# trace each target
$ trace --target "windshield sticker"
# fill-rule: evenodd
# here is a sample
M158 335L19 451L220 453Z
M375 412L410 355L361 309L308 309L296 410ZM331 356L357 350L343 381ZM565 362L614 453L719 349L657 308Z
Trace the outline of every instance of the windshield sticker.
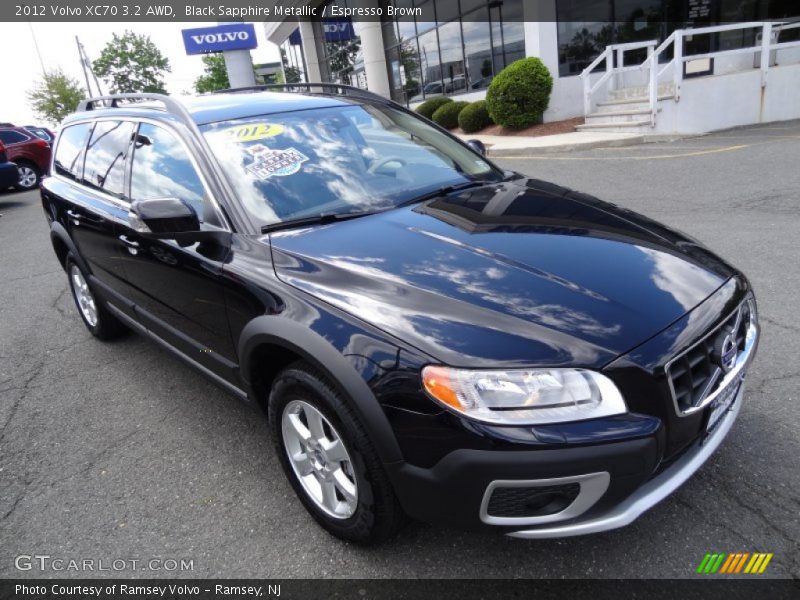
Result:
M278 124L262 123L251 124L233 127L223 130L225 134L239 142L247 142L261 140L271 138L280 135L285 132L285 126Z
M245 168L259 179L264 180L274 176L286 176L294 174L300 170L302 164L310 159L294 148L282 149L271 149L259 143L246 149L247 153L253 157L254 162Z

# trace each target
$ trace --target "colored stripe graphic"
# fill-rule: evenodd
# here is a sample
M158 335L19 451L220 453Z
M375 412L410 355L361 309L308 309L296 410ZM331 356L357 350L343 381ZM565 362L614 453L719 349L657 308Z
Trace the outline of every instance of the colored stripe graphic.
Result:
M739 554L729 554L723 565L720 570L720 573L730 573L731 566L736 563L739 557Z
M749 553L743 553L736 567L734 572L738 574L739 573L740 573L743 568L745 563L749 556Z
M700 564L697 568L696 573L700 574L701 573L705 573L706 571L705 572L706 567L710 560L712 555L708 553L704 555L704 557Z
M773 553L768 553L765 558L763 562L762 562L759 570L758 573L761 574L765 571L767 566L771 560L774 555Z
M716 573L720 567L726 555L725 553L720 553L717 558L712 567L711 568L710 573Z
M706 553L696 570L696 574L763 574L774 555L773 553L744 553Z

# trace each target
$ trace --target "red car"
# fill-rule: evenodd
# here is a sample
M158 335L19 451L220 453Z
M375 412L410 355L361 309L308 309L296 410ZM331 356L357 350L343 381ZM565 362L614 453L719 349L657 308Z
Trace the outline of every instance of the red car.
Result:
M48 142L37 137L23 128L15 127L0 127L0 141L4 145L7 156L7 160L16 163L19 175L15 187L21 190L28 190L36 188L42 176L48 173L51 155L51 147Z

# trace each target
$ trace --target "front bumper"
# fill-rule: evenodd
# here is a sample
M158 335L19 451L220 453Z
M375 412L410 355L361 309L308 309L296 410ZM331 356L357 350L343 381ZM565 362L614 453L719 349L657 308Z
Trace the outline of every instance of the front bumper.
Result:
M397 465L393 473L396 494L406 512L414 518L435 524L496 531L520 538L556 538L596 533L625 526L675 491L714 453L730 430L741 408L744 388L740 385L733 404L706 437L696 442L671 464L659 472L663 430L647 437L603 444L553 449L506 451L463 449L453 451L429 469L407 464ZM492 491L498 487L541 487L576 484L580 484L580 493L570 505L552 514L518 517L493 516L487 509Z
M572 522L511 532L507 535L520 538L537 539L567 537L601 532L623 527L631 523L641 515L671 494L694 474L716 450L726 437L739 413L743 402L743 390L745 386L741 385L730 410L720 420L711 434L703 440L697 442L675 462L655 477L648 481L622 502L605 513L585 519L579 519Z

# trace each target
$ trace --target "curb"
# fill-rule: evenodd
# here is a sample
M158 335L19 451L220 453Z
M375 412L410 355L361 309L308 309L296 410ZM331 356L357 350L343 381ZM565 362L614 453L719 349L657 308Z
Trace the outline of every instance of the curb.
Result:
M512 148L507 148L492 146L488 147L487 152L487 156L491 158L518 157L538 156L544 154L567 152L605 147L622 147L643 144L648 136L644 135L638 135L629 138L619 139L599 140L566 144L561 144L550 146L536 146Z

